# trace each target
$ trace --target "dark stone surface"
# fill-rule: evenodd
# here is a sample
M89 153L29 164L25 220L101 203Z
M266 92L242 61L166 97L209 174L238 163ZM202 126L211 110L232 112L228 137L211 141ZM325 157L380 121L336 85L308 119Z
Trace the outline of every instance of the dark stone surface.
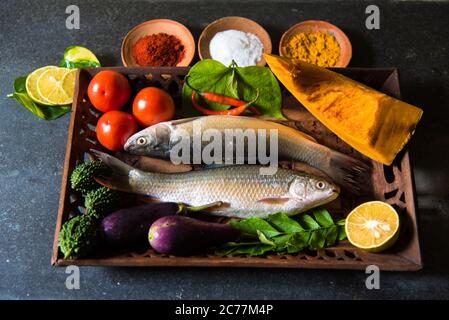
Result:
M104 1L76 0L81 12L81 29L72 31L65 28L65 8L73 1L3 1L0 13L0 86L1 90L0 145L0 299L41 298L45 299L104 298L165 298L169 299L242 298L252 299L279 298L291 299L304 298L360 299L365 298L449 298L449 251L447 243L449 231L448 170L449 148L448 130L449 124L449 27L449 3L433 2L375 1L381 9L381 30L370 31L365 28L365 7L372 3L329 1L307 2L216 2L207 4L202 2ZM81 290L66 290L64 269L51 267L50 261L69 116L49 123L36 118L14 101L4 97L10 92L14 77L28 73L40 66L57 63L66 47L75 44L84 45L92 49L106 66L120 65L120 44L127 31L138 23L155 18L171 18L186 24L192 31L196 39L203 28L214 19L229 15L241 15L258 21L270 32L275 49L283 31L296 22L308 19L323 19L334 23L344 30L352 41L354 54L351 66L376 67L400 67L404 100L424 108L425 113L410 147L411 156L414 165L419 206L419 226L425 267L422 271L413 273L386 272L381 274L381 290L367 290L364 283L366 275L360 271L338 271L262 269L85 268L81 268Z

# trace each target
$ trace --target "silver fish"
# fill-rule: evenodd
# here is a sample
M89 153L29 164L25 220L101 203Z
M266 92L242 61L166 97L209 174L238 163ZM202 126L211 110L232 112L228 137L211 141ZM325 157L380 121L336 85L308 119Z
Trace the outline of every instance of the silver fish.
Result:
M201 128L202 132L208 129L214 129L220 131L223 137L226 129L240 129L244 131L248 129L263 130L277 129L278 135L278 154L280 158L303 162L324 172L337 183L341 186L356 193L360 193L366 185L367 177L370 170L366 164L358 160L317 143L313 138L297 130L281 124L252 117L234 116L205 116L200 117L163 122L149 127L131 136L125 144L125 150L133 154L137 154L168 159L173 148L184 136L188 135L192 143L194 134L194 126ZM245 152L249 149L245 145ZM209 143L202 141L203 145Z
M264 217L281 211L293 215L327 203L338 197L339 193L338 187L322 178L291 170L280 169L273 175L259 175L259 165L243 165L227 166L211 169L193 171L175 174L142 172L107 154L98 151L92 150L95 155L112 169L113 175L98 178L97 181L110 188L122 191L149 196L164 202L174 202L183 203L190 206L203 206L213 203L220 202L224 204L213 210L210 214L229 217L233 216L242 218L253 217Z

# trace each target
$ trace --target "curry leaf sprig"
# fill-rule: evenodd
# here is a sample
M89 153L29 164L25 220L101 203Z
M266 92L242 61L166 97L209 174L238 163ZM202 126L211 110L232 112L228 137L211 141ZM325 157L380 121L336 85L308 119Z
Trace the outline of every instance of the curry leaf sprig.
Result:
M318 250L333 245L338 241L346 238L344 226L345 222L343 219L335 223L329 212L324 208L320 208L313 211L311 215L307 214L300 215L297 219L290 218L284 213L278 213L271 215L266 219L257 218L255 217L237 221L230 221L231 225L241 230L243 235L239 242L229 242L217 248L215 253L222 256L227 255L246 255L253 256L262 255L268 252L275 252L279 254L292 253L296 253L306 249L313 250Z

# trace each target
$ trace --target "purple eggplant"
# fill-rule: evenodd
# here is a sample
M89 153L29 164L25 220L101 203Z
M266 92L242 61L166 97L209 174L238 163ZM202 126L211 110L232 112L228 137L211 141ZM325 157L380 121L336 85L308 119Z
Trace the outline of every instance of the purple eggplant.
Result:
M103 219L100 226L100 233L104 242L107 246L119 248L124 248L142 246L148 245L147 237L150 226L157 220L162 217L175 215L183 208L177 203L166 202L164 203L149 203L129 208L122 209L110 214Z
M185 256L197 253L214 246L230 241L234 241L240 236L241 232L237 229L228 224L215 223L202 221L182 216L166 216L159 219L153 223L148 234L150 244L153 249L160 253L182 256Z

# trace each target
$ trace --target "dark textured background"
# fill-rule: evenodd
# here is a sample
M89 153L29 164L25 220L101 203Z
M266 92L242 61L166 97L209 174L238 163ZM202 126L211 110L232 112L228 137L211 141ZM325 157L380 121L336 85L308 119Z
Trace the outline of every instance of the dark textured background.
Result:
M107 298L220 299L227 298L264 299L331 298L343 299L380 298L449 298L449 251L447 243L449 231L448 171L449 149L449 73L449 2L361 1L272 2L262 1L253 2L215 1L210 2L102 1L77 0L73 1L3 1L0 16L0 295L2 299L47 298ZM96 53L105 66L120 65L120 45L123 37L130 28L146 20L157 18L171 18L186 24L197 38L204 27L217 18L229 15L241 15L255 20L264 26L272 36L273 47L277 48L281 33L295 23L306 19L323 19L339 25L352 40L354 56L350 66L373 67L400 67L404 101L423 107L425 113L409 149L414 166L419 206L419 226L425 268L421 271L413 273L381 273L381 289L369 291L364 284L366 275L360 271L335 271L264 269L148 268L81 268L81 290L71 291L65 289L65 269L50 267L50 260L66 142L69 115L52 122L46 122L35 117L14 101L5 97L11 90L14 77L28 73L40 66L57 63L66 47L73 44L85 45ZM381 9L381 30L365 30L365 6L375 3ZM65 29L65 7L76 3L81 9L81 30Z

